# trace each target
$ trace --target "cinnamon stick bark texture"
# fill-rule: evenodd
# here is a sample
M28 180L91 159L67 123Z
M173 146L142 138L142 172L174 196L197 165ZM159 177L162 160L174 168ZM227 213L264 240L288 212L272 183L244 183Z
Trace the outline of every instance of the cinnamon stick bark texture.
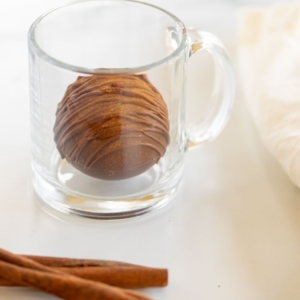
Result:
M91 281L78 278L74 276L63 274L40 271L18 266L2 261L0 261L1 276L21 286L26 286L35 288L59 297L66 300L122 300L149 300L149 298L134 292L120 289L120 288L113 287L100 283L96 283Z
M62 298L68 300L150 300L148 297L133 291L122 289L123 288L137 288L163 286L167 286L168 274L166 269L151 268L127 263L112 261L84 259L76 259L53 257L16 255L0 248L0 286L26 286L35 288Z
M42 256L22 255L25 257L35 261L43 265L57 268L61 271L82 278L96 281L124 288L135 288L158 287L163 287L167 285L168 281L168 273L167 269L162 269L146 267L122 262L101 260L84 259L66 258ZM1 278L1 273L0 276L0 286L15 286L16 284L10 281Z
M73 275L82 278L104 283L115 286L125 288L136 288L159 287L163 287L167 285L168 275L166 269L158 269L142 267L117 267L70 267L54 268L65 273ZM16 284L10 281L0 278L0 286L15 286Z
M116 261L102 260L88 259L66 258L59 257L43 256L27 255L23 255L23 256L33 260L41 264L52 267L86 267L90 266L107 267L126 266L130 266L143 267L138 265L122 262Z

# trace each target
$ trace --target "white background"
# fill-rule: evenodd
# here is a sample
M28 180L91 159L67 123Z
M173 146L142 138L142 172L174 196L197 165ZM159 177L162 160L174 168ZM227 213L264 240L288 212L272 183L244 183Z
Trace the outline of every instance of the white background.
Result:
M0 0L0 190L0 247L19 253L119 260L153 266L168 268L170 276L169 287L162 289L149 289L144 292L158 300L207 299L216 300L298 300L300 296L300 205L299 189L292 185L277 163L269 154L262 144L246 108L239 87L231 120L225 130L216 141L186 154L184 178L180 193L173 203L160 211L134 219L112 222L93 221L49 215L39 208L32 193L30 169L30 148L27 49L26 35L30 25L36 17L45 11L63 2L58 0L47 1L43 0L7 1ZM155 0L147 2L157 4L169 10L182 19L187 26L193 26L216 33L227 46L234 63L236 59L235 39L237 24L236 9L247 1L239 1ZM190 60L188 95L188 118L195 118L199 96L207 94L212 76L210 59L206 55L198 54ZM18 288L0 288L0 299L28 299L55 299L30 289Z

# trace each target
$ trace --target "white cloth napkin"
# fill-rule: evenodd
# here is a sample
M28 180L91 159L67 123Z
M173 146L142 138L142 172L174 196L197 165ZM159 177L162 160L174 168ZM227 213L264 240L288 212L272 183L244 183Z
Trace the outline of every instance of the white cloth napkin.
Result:
M294 184L300 187L300 2L280 4L263 10L248 8L240 12L239 25L238 45L240 74L245 96L253 118L266 145L280 163Z

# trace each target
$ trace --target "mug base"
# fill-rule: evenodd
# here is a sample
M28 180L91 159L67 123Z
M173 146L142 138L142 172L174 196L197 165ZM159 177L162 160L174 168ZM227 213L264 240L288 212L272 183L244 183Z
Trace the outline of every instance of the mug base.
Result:
M66 214L95 219L104 219L108 220L128 218L138 216L155 210L164 206L174 198L178 190L182 172L182 166L175 168L165 176L161 176L160 165L140 176L126 180L117 181L109 181L96 179L80 173L74 175L75 169L63 159L57 166L57 176L59 181L53 182L50 178L46 178L39 173L37 169L33 166L33 186L38 199L45 208L49 207L62 213ZM68 176L73 178L67 181Z

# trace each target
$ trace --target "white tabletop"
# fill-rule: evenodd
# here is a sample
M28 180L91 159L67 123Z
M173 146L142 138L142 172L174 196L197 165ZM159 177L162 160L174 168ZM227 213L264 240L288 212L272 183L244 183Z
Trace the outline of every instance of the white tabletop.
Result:
M185 160L184 180L177 198L169 205L159 211L133 219L108 222L66 217L59 215L51 216L39 208L32 191L30 164L30 139L26 33L30 24L39 14L58 4L61 0L41 0L13 1L0 2L0 130L1 134L0 145L0 246L15 253L119 260L169 269L169 286L162 289L147 289L142 292L158 300L206 299L221 300L298 300L300 296L300 206L299 189L293 186L278 164L265 149L253 124L239 90L231 119L225 130L217 140L201 148L187 153ZM232 3L237 1L222 1L217 5L215 1L179 0L168 0L160 4L178 16L189 26L199 27L219 35L228 48L233 59L236 59L235 47L236 13ZM190 60L188 92L188 118L196 116L199 95L207 95L212 76L211 63L207 55L198 54ZM26 288L0 288L0 299L28 300L57 298ZM159 4L160 0L156 0L149 3Z

